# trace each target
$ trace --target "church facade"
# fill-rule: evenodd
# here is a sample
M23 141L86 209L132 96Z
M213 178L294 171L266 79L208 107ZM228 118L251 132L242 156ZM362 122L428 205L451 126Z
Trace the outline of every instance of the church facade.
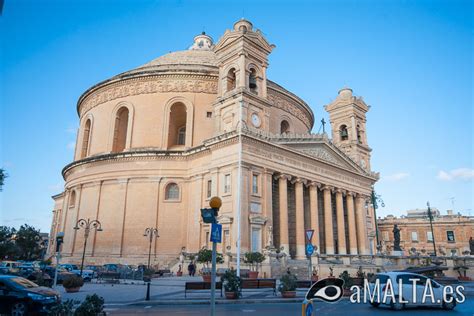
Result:
M90 88L78 99L77 108L80 123L74 158L62 171L65 182L64 192L55 196L51 237L63 231L62 261L79 262L82 255L84 240L83 231L73 229L79 219L95 219L101 222L102 231L91 230L86 249L87 264L119 263L136 264L146 263L149 243L143 232L149 227L158 229L159 237L152 243L152 264L171 264L182 251L193 253L209 245L209 225L202 222L199 209L207 207L211 196L219 196L223 202L218 218L223 227L223 240L217 251L235 254L238 234L237 215L241 218L241 252L279 249L296 259L305 259L305 229L315 229L313 241L320 254L369 254L375 252L375 221L368 197L379 175L371 171L366 129L366 114L369 108L361 97L355 97L349 88L343 88L325 109L329 114L333 135L310 133L316 119L311 109L302 99L267 78L268 56L274 47L249 21L240 20L214 44L212 38L205 34L198 35L188 50L169 53L133 70L117 75ZM51 238L49 253L54 254L55 241ZM237 196L240 188L240 211ZM242 178L238 173L240 161Z

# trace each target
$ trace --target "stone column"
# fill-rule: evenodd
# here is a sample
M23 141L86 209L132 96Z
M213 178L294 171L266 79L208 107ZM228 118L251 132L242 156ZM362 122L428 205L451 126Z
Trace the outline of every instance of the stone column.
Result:
M350 192L348 192L346 198L347 205L348 219L349 240L349 244L350 254L358 254L357 247L356 221L354 209L354 193Z
M346 248L345 227L344 217L343 200L343 190L337 188L336 193L336 206L337 220L338 242L338 254L347 254Z
M263 245L273 247L273 214L272 188L273 170L265 169L263 174L264 176L263 181L263 214L267 219L265 224L266 230L264 231L262 230ZM270 238L269 233L264 232L271 232L272 236Z
M328 186L324 186L323 188L324 194L324 218L325 232L326 254L334 254L334 247L333 226L333 220L331 202L331 190L332 188Z
M296 259L305 259L305 237L304 214L304 204L303 189L303 185L307 182L299 177L295 182L295 197L296 219Z
M319 183L315 182L311 182L310 185L310 211L311 225L311 229L314 230L313 238L312 240L312 244L317 247L318 251L320 248L319 223L318 206L318 193L317 189L319 185Z
M288 211L287 188L287 181L292 177L287 175L278 175L279 185L279 207L280 217L279 215L280 223L280 248L284 246L283 252L289 255L289 238L288 215Z
M367 243L367 238L366 217L364 203L365 200L363 196L357 194L356 201L356 207L357 229L357 234L358 246L359 254L368 254Z

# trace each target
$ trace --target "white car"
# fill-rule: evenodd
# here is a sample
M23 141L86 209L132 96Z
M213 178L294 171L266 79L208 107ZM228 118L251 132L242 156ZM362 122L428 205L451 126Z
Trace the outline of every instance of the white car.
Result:
M433 280L422 275L406 272L389 272L377 274L375 280L369 284L369 290L370 304L375 307L384 304L389 306L395 310L401 310L406 307L427 306L436 306L441 307L447 310L451 310L455 308L458 296L463 296L463 294L453 287L451 288L444 286ZM378 285L379 291L376 290Z
M75 269L70 271L78 276L80 276L87 282L91 281L94 277L95 272L93 270L89 270L83 269L82 274L81 273L80 269Z

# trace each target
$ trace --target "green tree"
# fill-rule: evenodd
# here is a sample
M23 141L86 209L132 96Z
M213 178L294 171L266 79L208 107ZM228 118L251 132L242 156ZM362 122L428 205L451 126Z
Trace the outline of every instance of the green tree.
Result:
M10 227L4 226L0 226L0 259L6 259L15 258L16 256L16 246L14 242L13 237L15 235L16 231L15 229Z
M41 239L40 235L40 231L31 226L24 224L20 228L16 234L15 244L16 244L18 251L18 260L34 260L38 258L41 252L41 248L40 243Z
M0 192L2 191L4 183L4 181L8 176L8 175L3 168L0 168Z

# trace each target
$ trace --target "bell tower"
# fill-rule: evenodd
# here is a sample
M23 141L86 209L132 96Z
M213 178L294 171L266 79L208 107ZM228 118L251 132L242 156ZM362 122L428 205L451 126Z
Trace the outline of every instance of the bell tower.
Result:
M353 96L353 91L349 88L342 88L339 92L335 100L324 107L329 114L332 132L332 142L365 170L370 171L370 154L372 150L368 145L366 131L366 114L370 107L363 101L362 97L357 97Z
M275 46L268 43L259 29L254 30L251 22L241 19L235 23L232 30L227 30L216 45L214 49L219 65L218 96L214 108L216 119L216 134L236 129L239 119L239 108L242 104L242 119L246 125L259 129L268 130L269 118L267 109L270 105L267 99L267 85L266 72L268 65L268 56Z

